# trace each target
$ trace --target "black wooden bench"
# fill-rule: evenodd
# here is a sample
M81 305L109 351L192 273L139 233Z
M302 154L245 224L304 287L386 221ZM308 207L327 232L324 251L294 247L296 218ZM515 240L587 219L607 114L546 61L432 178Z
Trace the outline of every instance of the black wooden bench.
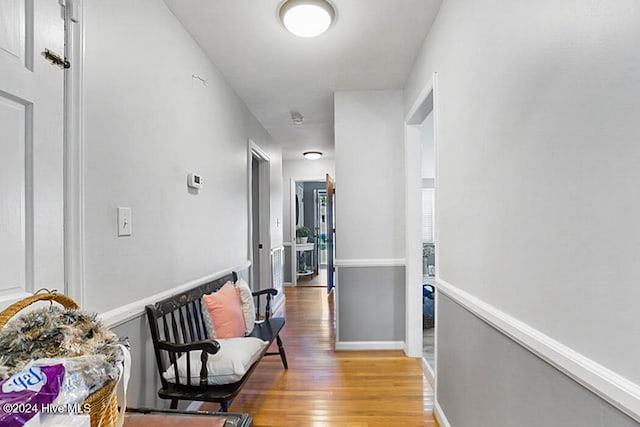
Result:
M235 283L238 275L234 272L220 278L151 305L145 306L150 327L156 359L162 385L158 393L160 398L171 400L171 408L176 410L179 400L203 401L220 403L222 411L226 412L231 402L241 390L263 356L268 355L279 355L285 369L289 369L284 349L279 333L285 324L285 318L271 318L270 305L272 296L278 294L276 289L265 289L252 294L257 301L256 308L259 313L261 295L266 298L264 318L256 323L252 332L249 336L258 338L269 343L264 349L257 360L240 380L230 384L208 385L207 358L217 353L221 345L214 339L209 338L202 316L203 308L201 302L201 296L217 291L228 281ZM174 382L168 381L162 374L186 353L187 367L186 379L181 380L177 374ZM190 366L190 352L200 352L200 366ZM274 340L277 342L278 352L267 352ZM199 377L199 384L191 384L191 372L198 373L193 377Z

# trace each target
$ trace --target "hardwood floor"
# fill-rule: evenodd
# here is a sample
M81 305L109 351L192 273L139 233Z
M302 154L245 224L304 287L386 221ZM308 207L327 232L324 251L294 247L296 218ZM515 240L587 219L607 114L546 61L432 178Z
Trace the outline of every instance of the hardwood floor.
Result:
M297 287L312 286L327 287L327 282L326 267L320 267L317 275L309 276L301 276L297 278Z
M285 372L278 356L271 356L263 359L243 390L230 407L230 412L245 412L253 416L255 427L278 426L345 426L349 427L398 426L438 426L431 414L433 403L433 391L422 373L421 360L405 357L402 351L334 352L335 331L333 313L333 296L327 297L324 288L286 288L287 297L285 315L287 322L281 335L286 349L290 369ZM218 406L207 403L201 409L216 411Z

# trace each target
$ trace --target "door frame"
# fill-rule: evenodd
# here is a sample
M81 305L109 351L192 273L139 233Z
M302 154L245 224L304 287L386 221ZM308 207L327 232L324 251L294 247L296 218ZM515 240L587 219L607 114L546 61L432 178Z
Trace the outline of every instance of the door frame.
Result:
M416 283L422 283L422 233L421 229L422 213L421 201L422 177L422 151L419 126L432 110L434 117L435 181L434 208L435 227L434 231L436 275L436 284L438 280L439 268L438 197L437 187L438 183L438 96L437 73L433 73L428 82L426 83L412 107L405 116L405 229L406 275L405 292L406 296L405 331L406 336L404 350L408 357L422 357L422 289ZM437 367L437 329L436 327L435 363Z
M327 293L329 294L335 289L336 279L336 269L335 260L336 256L335 252L336 244L335 228L336 230L335 201L335 181L328 172L325 177L326 181L327 205L327 238L328 253L327 266Z
M265 151L252 140L248 139L247 173L248 177L248 258L252 264L249 273L250 285L254 291L271 287L270 281L271 277L270 259L271 251L270 205L270 155ZM262 249L258 267L260 274L260 279L261 283L254 283L253 270L256 266L254 266L253 246L253 222L252 161L254 157L258 160L258 173L259 199L258 203L259 209L259 240L262 244Z
M84 205L85 186L83 92L84 36L83 0L66 0L64 4L65 10L65 57L71 62L71 67L65 71L64 82L64 192L64 273L65 278L64 293L74 299L80 306L84 306L85 268L85 222Z

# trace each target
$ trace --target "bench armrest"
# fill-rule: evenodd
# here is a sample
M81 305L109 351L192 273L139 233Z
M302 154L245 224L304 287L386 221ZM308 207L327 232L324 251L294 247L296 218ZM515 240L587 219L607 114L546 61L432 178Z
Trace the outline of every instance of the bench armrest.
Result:
M260 310L260 296L266 294L265 319L268 320L271 314L271 307L270 305L272 296L277 295L278 291L274 288L270 288L264 289L258 291L252 292L252 297L258 297L256 307L258 314Z
M194 343L180 344L172 343L165 341L158 341L158 349L165 350L174 353L180 353L192 351L201 350L207 353L211 354L215 354L220 350L220 345L217 341L213 340L201 340L203 341L192 342Z
M202 388L208 384L208 375L207 362L209 354L216 354L220 349L220 344L214 340L203 340L197 342L182 344L171 343L166 341L158 341L158 349L169 351L171 363L175 372L176 379L179 384L179 379L177 364L176 353L187 353L187 381L191 378L191 366L188 353L191 351L201 351L200 360L201 363L199 376L200 378L199 383Z
M278 291L274 288L267 288L269 289L265 289L253 292L252 293L253 296L257 296L265 294L268 294L273 296L277 295Z

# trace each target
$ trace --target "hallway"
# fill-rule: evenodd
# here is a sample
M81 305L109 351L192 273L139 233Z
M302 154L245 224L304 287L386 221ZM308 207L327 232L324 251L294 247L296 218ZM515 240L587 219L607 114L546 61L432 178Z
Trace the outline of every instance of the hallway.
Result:
M433 403L433 391L423 375L420 360L405 357L401 351L350 352L333 352L335 333L333 311L333 293L328 299L324 288L285 288L287 300L285 311L287 322L282 334L290 369L284 372L279 357L270 357L263 360L237 399L231 404L230 412L247 412L254 418L254 426L356 426L360 427L400 425L413 427L424 426L438 426L431 414ZM204 404L201 410L218 410L217 406L213 404Z

